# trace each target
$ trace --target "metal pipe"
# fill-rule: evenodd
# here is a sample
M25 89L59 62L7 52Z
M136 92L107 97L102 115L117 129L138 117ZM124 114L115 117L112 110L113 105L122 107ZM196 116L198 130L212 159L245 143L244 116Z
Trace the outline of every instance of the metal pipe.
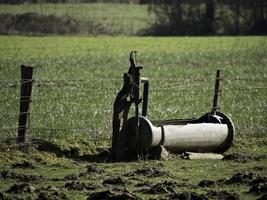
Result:
M147 117L148 113L148 104L149 88L149 84L148 80L146 81L142 80L143 83L144 81L144 85L143 98L142 116Z
M132 131L134 127L134 118L129 119L127 125L127 137L128 141L126 145L130 151L134 151L135 146L138 140L139 145L138 145L141 150L146 151L158 146L163 145L166 149L172 153L179 153L187 151L196 152L222 152L227 150L231 145L233 141L234 133L233 123L229 119L221 121L224 121L228 123L216 123L192 123L177 125L172 125L154 126L148 119L144 117L140 117L139 136L142 138L135 138L135 135Z

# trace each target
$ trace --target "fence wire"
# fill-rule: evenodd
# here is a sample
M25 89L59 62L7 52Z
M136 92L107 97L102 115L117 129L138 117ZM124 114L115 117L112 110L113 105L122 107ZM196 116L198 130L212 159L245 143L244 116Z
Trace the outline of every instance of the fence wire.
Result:
M112 136L112 121L113 105L117 92L122 88L123 79L72 79L52 80L36 79L14 80L0 80L0 91L7 95L0 100L2 109L0 109L0 131L1 135L0 144L9 139L17 139L16 135L18 130L26 128L29 133L28 137L33 141L35 137L47 139L51 140L57 137L59 132L74 134L84 134L91 141L110 141ZM187 118L192 114L196 116L208 112L211 108L211 98L214 94L214 79L196 79L188 78L180 79L157 78L149 80L152 82L150 91L152 102L149 103L150 116L155 119L168 116L174 117L178 115ZM230 112L230 117L234 117L238 123L237 129L243 130L242 125L248 130L256 132L266 132L266 127L261 124L266 124L267 114L267 105L265 100L259 100L252 105L227 104L221 107ZM224 77L222 96L229 93L246 94L255 95L267 92L267 78L229 77ZM20 96L9 89L19 89L21 85L29 82L33 82L33 94L30 99L24 100L29 96ZM19 110L7 109L24 101L31 101L31 111L19 113ZM18 126L17 118L23 115L30 115L30 125L26 127L22 126ZM193 100L197 94L205 104ZM240 111L244 110L249 112L244 114L236 112L236 109ZM251 82L256 84L252 86L244 83ZM42 111L38 108L39 105L44 107ZM62 94L63 89L66 93ZM96 107L95 104L102 107ZM73 124L79 124L74 127ZM153 83L157 83L154 87ZM9 120L12 116L13 120ZM259 123L255 125L255 121ZM63 105L65 101L66 105Z

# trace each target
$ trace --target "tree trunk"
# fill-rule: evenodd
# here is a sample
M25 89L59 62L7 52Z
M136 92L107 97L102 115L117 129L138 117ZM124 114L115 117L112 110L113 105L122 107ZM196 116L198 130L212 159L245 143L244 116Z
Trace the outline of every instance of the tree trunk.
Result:
M240 1L238 0L236 0L235 5L235 32L236 34L240 34L240 19L239 21L240 13Z
M204 23L205 23L204 27L206 27L206 32L210 34L212 34L216 31L214 29L215 19L215 5L214 0L206 0L205 3L206 10L204 20L205 18Z

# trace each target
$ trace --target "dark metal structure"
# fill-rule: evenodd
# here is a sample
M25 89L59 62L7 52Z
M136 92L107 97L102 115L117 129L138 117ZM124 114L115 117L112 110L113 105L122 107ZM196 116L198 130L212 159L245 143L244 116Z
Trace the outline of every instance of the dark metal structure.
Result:
M114 103L113 122L112 155L113 161L119 161L127 159L138 159L138 158L148 154L152 150L160 145L164 146L169 151L173 153L181 153L186 151L199 152L223 152L229 149L233 142L235 132L233 123L229 117L219 111L219 99L221 91L220 84L221 78L219 69L216 74L215 91L212 110L201 117L197 119L178 119L158 121L151 122L147 117L148 109L149 83L148 79L140 76L140 71L142 67L137 65L136 58L136 51L132 51L130 54L130 66L128 72L123 75L124 84L122 88L118 93ZM129 110L132 104L135 106L135 112L134 116L128 119ZM140 113L140 104L142 104L142 110Z

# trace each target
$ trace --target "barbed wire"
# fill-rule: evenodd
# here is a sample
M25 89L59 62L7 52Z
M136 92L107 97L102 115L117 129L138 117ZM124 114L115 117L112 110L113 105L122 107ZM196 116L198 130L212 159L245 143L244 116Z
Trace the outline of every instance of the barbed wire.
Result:
M34 82L34 87L39 87L43 86L52 87L57 87L61 90L64 87L68 87L68 90L73 90L78 91L77 94L47 97L41 96L36 98L24 99L30 96L23 96L19 98L2 98L0 102L21 102L25 101L34 103L38 103L41 101L48 101L46 102L61 100L67 100L83 98L90 100L104 99L104 100L108 99L113 95L115 96L117 91L121 88L115 88L116 84L122 84L123 80L121 79L102 78L100 79L69 79L55 80L35 79L13 80L0 80L0 88L17 88L21 85L30 82ZM155 78L150 81L163 82L166 84L159 84L160 86L151 87L150 93L158 94L170 91L178 92L170 95L171 96L180 96L179 92L198 92L202 94L210 93L212 96L214 92L213 84L210 88L206 87L196 88L216 79L215 78L205 79L177 78L179 79L159 79ZM72 131L77 133L81 132L88 133L92 137L94 141L105 140L104 138L97 138L97 135L104 135L111 136L111 123L107 116L106 119L101 121L101 123L106 123L105 129L93 129L89 127L56 127L18 126L4 127L0 128L0 132L6 132L21 129L29 129L30 135L34 135L34 133L43 131L50 132L50 138L52 138L54 132ZM234 78L224 77L223 80L233 85L223 87L223 93L233 92L263 92L267 91L267 86L247 86L239 84L232 84L232 82L249 81L257 83L263 83L267 82L267 78L258 78L238 77ZM0 116L7 116L11 115L15 116L30 115L35 117L41 115L55 115L58 113L67 113L62 111L57 112L57 109L53 109L53 114L45 112L25 112L21 113L11 112L0 112ZM265 117L264 112L259 114L249 114L243 118L248 119L252 117L261 119ZM114 111L110 108L92 108L93 111L100 112L112 113ZM190 104L188 111L194 108L208 109L212 106L204 105L194 105ZM235 108L239 109L243 109L248 106L232 105L227 107L227 111ZM231 117L243 116L243 114L237 113L229 113ZM267 107L266 103L262 105L257 104L253 109ZM176 108L175 112L185 113L184 108L180 109ZM154 110L159 104L152 104L150 110L158 111ZM89 113L77 111L80 116L87 114ZM97 122L98 124L98 120L92 120L90 117L90 122L93 124ZM267 127L256 127L255 131L260 128L265 130ZM94 86L91 88L85 88L84 85L89 85ZM87 93L89 94L79 94L79 92ZM72 116L76 112L72 111ZM249 130L254 130L252 126ZM165 108L171 110L174 108ZM108 83L108 87L104 85ZM93 92L90 95L89 91ZM183 83L176 83L179 81Z
M110 136L112 132L112 130L109 131L104 129L93 129L86 127L73 127L59 128L53 127L55 128L42 127L28 126L30 127L24 126L13 126L15 127L10 127L0 128L1 131L10 130L16 130L21 129L30 130L47 131L78 131L92 133L96 133L101 135L102 134L108 133ZM267 127L263 126L264 127L257 127L255 128L258 129L266 129ZM254 127L251 127L252 129L256 127Z
M31 81L33 80L41 82L84 82L101 81L99 82L106 81L123 81L123 78L106 78L100 77L102 78L96 78L76 79L44 79L40 78L28 79L18 79L20 80L12 79L0 79L0 82L8 82L13 81L20 82L21 80L26 81ZM200 81L215 80L215 76L211 76L207 78L195 78L192 76L190 77L182 77L174 78L170 77L166 78L152 78L149 80L156 81L181 81ZM267 81L267 77L243 77L237 76L233 77L225 75L223 77L222 75L222 80L233 80L240 81L238 80L253 81Z
M94 92L93 95L89 93L87 94L83 94L88 92L88 90L84 90L82 95L80 92L79 94L76 90L76 94L72 95L68 95L64 94L59 96L45 97L39 97L23 96L15 98L10 97L8 98L4 98L0 99L0 102L18 102L16 101L23 102L48 101L64 100L77 99L81 99L81 98L89 100L104 99L110 99L111 96L115 96L116 95L118 90L109 90L103 89L99 90L98 88L99 92ZM180 93L173 93L169 95L171 96L175 96L182 92L183 93L190 92L201 93L201 95L204 95L210 93L212 96L214 93L214 89L212 88L191 88L173 87L170 86L166 87L159 87L151 88L150 91L151 94L156 94L163 93L167 91L175 91ZM245 86L241 87L228 87L221 90L222 93L228 93L229 91L234 92L249 92L253 93L258 92L267 91L267 87L262 86L258 87ZM38 94L34 96L39 96ZM196 87L194 86L189 86L192 87ZM91 89L94 90L96 89Z
M8 79L4 79L0 80L0 87L6 86L9 87L19 86L19 85L28 83L29 82L33 82L37 86L43 86L41 85L48 86L46 85L53 86L73 86L82 85L79 83L93 85L100 82L104 83L106 82L111 83L109 82L118 83L123 83L123 79L121 78L101 78L97 79L95 78L93 79L24 79L20 80ZM196 79L188 78L152 78L151 81L160 82L171 83L175 82L176 83L179 81L183 83L198 82L204 82L214 81L215 79L216 78L211 78L207 79L201 78ZM224 77L221 79L227 82L236 81L240 81L261 82L267 82L267 77L259 78L239 77L235 77L227 78L229 77Z
M73 110L71 114L76 114L74 113L80 114L84 114L88 115L88 112L93 111L92 114L95 115L95 113L100 113L98 112L105 113L111 113L113 112L112 105L111 107L103 108L104 107L98 108L94 108L86 110ZM30 111L32 112L20 112L22 113L16 112L0 112L0 115L14 115L18 116L27 114L36 115L44 115L48 114L51 115L51 112L39 112L41 111L36 112ZM193 104L189 102L187 102L185 103L191 105L190 106L189 110L197 108L206 108L208 109L212 106L210 105L201 105ZM227 108L227 110L236 108L241 109L247 108L249 106L243 106L232 104L231 105L223 106L221 107ZM267 104L263 103L262 105L259 105L260 101L257 103L258 102L253 102L257 104L258 105L254 105L253 108L263 108L267 107ZM159 106L157 103L150 103L149 105L150 109L154 110L153 109L154 106L155 108ZM67 112L58 111L57 109L53 109L53 114L61 113L62 114ZM166 102L166 104L170 105L170 102ZM169 106L169 107L165 109L169 109L173 106ZM179 102L178 100L174 102L171 103ZM176 107L179 107L179 104L178 106L175 104ZM180 109L184 110L184 107ZM186 104L184 103L183 103L184 106Z
M208 91L214 91L214 88L203 88L193 89L172 87L164 87L166 88L152 89L149 91L154 92L171 91L169 90L176 91L182 91L180 92L187 91L202 91L200 92L205 91L203 92ZM235 91L251 91L256 90L254 91L259 90L267 90L267 87L230 87L222 89L222 93L224 91L232 90L231 91L237 90Z
M4 98L0 99L0 102L20 101L22 102L47 101L65 99L75 99L82 98L91 99L106 98L110 98L109 94L110 95L115 95L115 91L113 92L102 92L94 93L93 96L89 94L87 95L76 94L74 95L67 95L69 96L64 95L55 97L40 98L33 98L29 96L23 96L20 98ZM189 92L204 92L208 93L209 91L212 95L214 93L214 89L210 88L189 89L189 88L184 89L184 88L171 87L167 87L165 88L153 89L153 88L149 91L152 93L158 93L172 90L170 91ZM267 87L230 87L228 88L224 88L221 92L228 91L244 91L257 92L266 90L267 92ZM22 99L24 98L31 98L29 99ZM171 94L172 97L175 94Z

